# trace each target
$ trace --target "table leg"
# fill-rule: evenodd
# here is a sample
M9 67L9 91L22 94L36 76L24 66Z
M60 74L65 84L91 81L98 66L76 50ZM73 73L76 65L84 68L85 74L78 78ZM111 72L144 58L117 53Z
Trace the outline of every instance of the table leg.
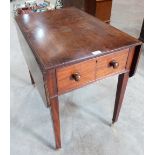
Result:
M118 78L117 90L116 95L115 104L113 116L112 122L115 123L118 119L118 118L122 104L126 88L129 76L129 73L122 73L124 74L120 74Z
M59 111L59 104L58 97L54 97L56 98L51 99L50 103L51 102L50 108L51 110L50 109L52 120L53 120L53 124L55 136L56 149L62 148L61 147L61 141L60 130L60 126Z
M31 77L31 82L34 86L35 83L31 73L29 69L30 79Z

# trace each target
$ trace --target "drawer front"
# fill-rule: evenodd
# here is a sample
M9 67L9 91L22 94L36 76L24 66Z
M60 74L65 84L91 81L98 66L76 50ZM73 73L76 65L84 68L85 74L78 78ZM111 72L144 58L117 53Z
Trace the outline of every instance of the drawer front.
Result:
M90 82L95 80L95 73L96 63L96 59L91 59L93 60L90 60L76 64L70 66L59 68L57 70L57 75L58 93L60 94L76 88L78 88Z
M102 56L97 58L96 71L96 78L98 79L108 75L117 73L125 70L126 65L129 51L129 49L126 49L115 53L104 56Z

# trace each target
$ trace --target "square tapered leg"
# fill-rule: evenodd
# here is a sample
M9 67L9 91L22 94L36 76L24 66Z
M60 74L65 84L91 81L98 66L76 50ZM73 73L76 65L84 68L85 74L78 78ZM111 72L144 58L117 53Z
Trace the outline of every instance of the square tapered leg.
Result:
M61 141L60 130L60 126L59 111L59 104L58 97L56 97L50 100L50 102L51 105L50 106L51 118L52 116L54 131L55 137L56 149L62 148L61 147Z
M120 74L118 78L117 90L116 95L114 110L112 122L115 123L118 119L118 118L122 104L126 88L129 76L129 74L127 73L122 73L124 74Z

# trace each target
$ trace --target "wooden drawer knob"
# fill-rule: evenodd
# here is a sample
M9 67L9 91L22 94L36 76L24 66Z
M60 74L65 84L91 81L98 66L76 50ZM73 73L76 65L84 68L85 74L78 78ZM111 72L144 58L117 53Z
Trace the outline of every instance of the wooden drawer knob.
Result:
M72 78L76 81L78 82L78 80L79 82L81 77L79 73L74 73L73 75L72 73Z
M110 62L110 66L111 66L115 69L117 69L119 67L119 63L116 61L114 60Z

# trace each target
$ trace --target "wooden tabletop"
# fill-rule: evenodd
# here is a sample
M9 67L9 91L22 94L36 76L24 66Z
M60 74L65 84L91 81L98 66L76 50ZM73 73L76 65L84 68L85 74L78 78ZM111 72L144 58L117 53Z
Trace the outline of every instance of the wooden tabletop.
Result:
M80 61L91 58L96 57L92 52L100 50L102 52L101 55L107 54L118 50L126 48L130 46L134 46L142 43L141 42L125 33L124 33L117 29L82 11L78 9L72 7L58 10L44 12L40 13L35 13L22 15L15 17L18 24L28 43L41 66L45 69L53 68L67 64Z

